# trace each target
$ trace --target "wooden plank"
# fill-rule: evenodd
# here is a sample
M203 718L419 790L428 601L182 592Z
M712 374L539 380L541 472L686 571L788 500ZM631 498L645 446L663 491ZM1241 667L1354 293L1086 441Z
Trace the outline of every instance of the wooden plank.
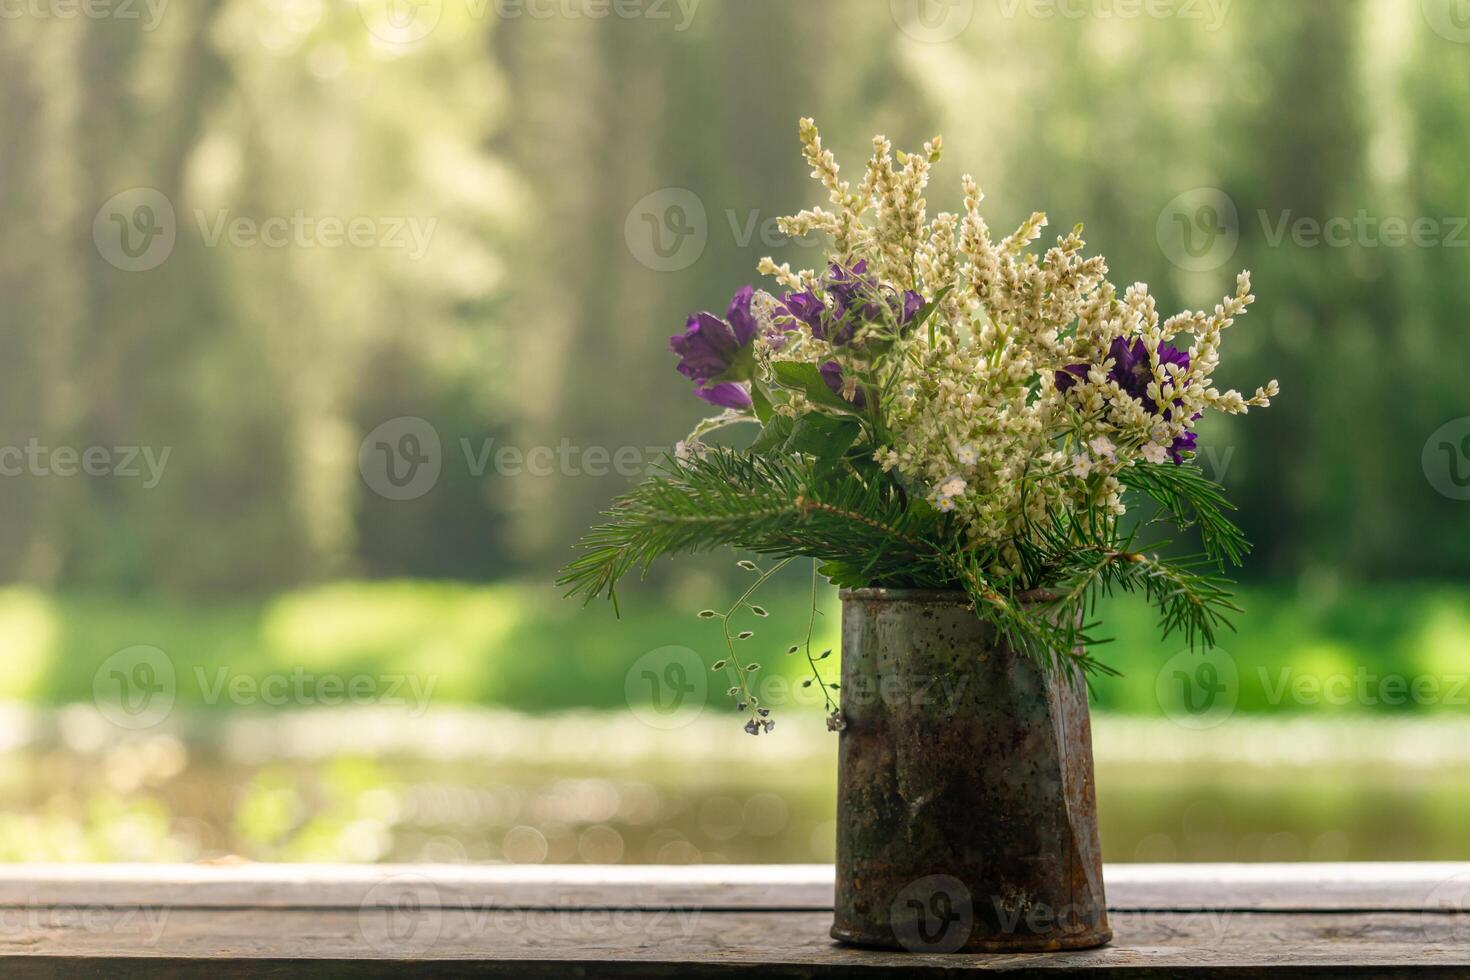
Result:
M825 937L831 917L821 912L550 911L459 909L290 910L162 909L156 918L65 915L0 919L0 975L9 980L83 976L112 980L239 977L734 977L911 977L925 969L1043 977L1074 975L1097 978L1458 977L1470 976L1470 944L1456 917L1433 913L1334 914L1126 912L1115 915L1116 943L1101 950L1036 956L938 956L867 951L838 946Z
M432 904L538 908L599 907L617 908L832 909L833 871L830 865L611 866L419 865L310 865L306 864L164 865L116 864L112 865L15 865L0 867L0 907L38 904L193 907L354 908L371 899L380 903L402 893Z
M242 865L14 865L0 868L0 908L42 905L253 908L355 908L369 900L381 904L402 897L448 907L778 909L824 911L832 908L832 868L826 865L657 867L653 866L379 866L246 864ZM1470 863L1380 864L1108 865L1105 870L1109 907L1115 910L1212 910L1414 911L1470 899Z
M1237 864L1169 864L1109 865L1104 869L1109 907L1124 910L1144 910L1345 911L1415 911L1440 908L1450 903L1470 911L1470 863L1361 863Z

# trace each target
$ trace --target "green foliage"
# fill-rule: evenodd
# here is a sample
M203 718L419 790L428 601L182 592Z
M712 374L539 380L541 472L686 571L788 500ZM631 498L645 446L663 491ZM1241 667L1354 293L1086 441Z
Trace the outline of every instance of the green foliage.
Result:
M632 569L646 570L656 557L728 546L778 558L805 556L855 571L858 581L895 586L932 586L954 580L932 540L940 528L938 514L909 506L901 491L886 482L864 483L852 470L830 471L804 456L748 455L719 448L684 460L666 459L664 470L618 500L604 522L582 540L583 554L568 565L559 581L572 595L616 597L616 583Z
M860 434L861 426L856 420L845 417L836 417L814 412L797 417L784 449L790 453L811 455L820 463L829 464L837 462L853 445Z
M1162 507L1172 523L1180 529L1197 528L1206 554L1215 563L1241 565L1251 546L1242 531L1224 515L1235 508L1224 496L1223 488L1207 478L1197 465L1138 464L1122 473L1120 479L1128 489L1146 495Z
M645 572L655 558L729 546L784 560L807 556L821 563L821 570L837 585L962 589L1007 641L1047 668L1102 674L1114 672L1090 653L1098 641L1092 632L1098 599L1116 592L1140 592L1156 607L1164 637L1178 633L1190 646L1211 647L1235 607L1226 581L1215 574L1219 559L1244 554L1242 535L1222 514L1226 505L1219 488L1191 466L1140 467L1137 491L1159 502L1167 518L1183 526L1198 525L1206 542L1206 554L1170 560L1135 551L1116 521L1094 510L1056 511L1018 542L1023 572L993 582L988 578L995 555L956 546L950 520L883 477L867 480L853 467L832 468L831 438L848 447L850 429L831 437L832 428L849 420L811 413L798 419L781 451L748 455L723 448L666 464L666 470L622 497L582 543L583 553L566 567L558 584L589 600L605 594L616 606L618 581L635 568ZM811 432L810 441L796 445L802 431Z
M813 404L839 412L852 413L856 411L852 405L831 390L821 376L818 367L814 364L790 362L777 362L771 366L776 379L781 386L800 392L806 396Z

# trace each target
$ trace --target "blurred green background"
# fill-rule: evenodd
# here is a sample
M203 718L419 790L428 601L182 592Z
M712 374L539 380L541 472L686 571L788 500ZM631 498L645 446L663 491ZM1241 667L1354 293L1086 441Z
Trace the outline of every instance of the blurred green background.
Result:
M665 346L692 308L721 308L765 253L803 267L821 262L815 243L782 239L772 219L821 200L794 139L797 116L815 115L831 148L855 171L876 131L910 147L942 131L947 151L929 195L931 210L958 209L960 174L975 173L998 231L1043 208L1058 232L1081 221L1119 283L1149 281L1166 309L1213 305L1249 267L1260 302L1228 335L1222 381L1245 389L1278 377L1284 393L1271 410L1203 427L1201 464L1228 487L1257 549L1243 572L1240 629L1207 658L1183 658L1135 603L1106 603L1107 659L1125 674L1095 688L1105 851L1110 860L1470 858L1463 830L1470 716L1470 343L1470 11L1461 0L1181 0L1139 5L1103 0L234 0L89 8L44 0L7 14L0 42L0 364L0 701L0 859L191 859L231 852L278 860L804 861L829 859L834 746L784 649L805 629L806 572L777 581L755 643L769 645L768 676L789 687L774 736L748 740L719 690L675 726L638 686L644 656L675 645L711 663L718 635L691 614L730 601L742 575L726 555L663 564L624 592L624 618L562 602L549 582L597 511L702 415ZM835 637L836 597L823 594L822 636Z

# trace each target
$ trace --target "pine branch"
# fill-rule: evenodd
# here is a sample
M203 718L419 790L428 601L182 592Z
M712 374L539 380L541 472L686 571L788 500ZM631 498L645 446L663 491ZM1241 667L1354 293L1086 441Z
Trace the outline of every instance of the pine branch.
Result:
M973 603L977 614L995 627L1000 637L1014 649L1024 654L1046 672L1067 675L1075 681L1094 675L1116 675L1116 671L1093 658L1088 649L1095 643L1081 617L1066 609L1056 610L1054 596L1044 591L1003 593L983 576L983 559L972 556L955 559L958 577Z
M1181 528L1197 527L1205 553L1220 566L1227 561L1238 566L1249 552L1250 544L1242 531L1225 514L1235 508L1226 498L1222 487L1205 476L1198 466L1140 463L1119 473L1119 479L1127 489L1147 495L1166 511L1171 521Z
M1116 673L1091 655L1090 623L1099 597L1117 590L1144 593L1159 610L1165 637L1178 631L1191 646L1210 646L1235 610L1225 580L1199 570L1241 553L1234 527L1220 515L1218 488L1198 474L1159 475L1175 467L1150 467L1138 485L1177 513L1189 507L1215 550L1191 559L1165 560L1135 552L1107 514L1054 509L1018 543L1022 571L993 582L988 573L997 556L990 552L953 548L943 516L915 506L894 484L881 480L866 482L850 469L825 469L809 458L751 456L720 448L695 459L664 461L663 470L618 500L604 522L582 539L583 554L566 566L559 581L573 595L616 598L616 583L635 568L645 571L655 558L731 546L781 559L807 557L826 563L822 570L851 579L843 584L964 589L979 616L993 625L1001 638L1048 671L1080 677Z
M930 539L937 523L909 505L890 484L866 484L850 471L824 473L803 458L769 458L719 449L689 460L665 460L663 471L619 499L603 523L588 533L580 543L584 553L565 567L558 583L589 599L605 594L614 598L616 583L635 567L644 570L659 556L706 551L726 545L779 558L802 556L859 568L878 562L868 572L874 582L941 585L944 575L942 554Z
M1207 554L1184 559L1167 560L1131 551L1101 551L1085 549L1067 554L1056 586L1051 591L1055 615L1082 618L1093 614L1097 599L1117 591L1142 592L1158 608L1164 637L1178 631L1191 647L1213 647L1219 629L1230 627L1229 613L1241 611L1232 601L1228 580L1198 570L1215 568L1214 560Z

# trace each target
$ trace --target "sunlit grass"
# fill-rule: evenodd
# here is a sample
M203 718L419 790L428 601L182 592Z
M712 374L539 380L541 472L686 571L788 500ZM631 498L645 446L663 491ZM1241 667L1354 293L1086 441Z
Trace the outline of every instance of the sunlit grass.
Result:
M5 669L0 672L0 698L16 700L28 698L44 684L47 671L51 669L57 657L59 632L57 605L44 594L30 588L16 587L0 591L0 649L3 649Z
M210 606L77 595L51 595L21 586L0 590L0 647L7 668L0 676L0 699L49 705L92 702L94 675L109 655L140 643L162 649L174 667L179 710L222 711L330 705L315 685L324 679L348 689L355 682L365 685L348 703L374 703L396 683L398 696L432 703L503 706L531 712L625 706L627 673L642 654L668 645L689 647L707 665L724 656L718 623L695 618L699 607L730 602L729 588L710 582L697 601L664 599L653 589L629 590L620 620L604 602L585 608L539 583L480 585L399 581L373 583L341 582L284 594L268 601ZM1238 629L1220 640L1239 672L1235 708L1238 713L1463 711L1470 699L1470 595L1450 584L1363 587L1321 596L1284 585L1243 588ZM1097 653L1125 675L1095 684L1096 705L1105 711L1159 715L1155 686L1159 669L1183 644L1158 638L1148 606L1120 598L1100 606L1101 633L1117 638ZM741 654L760 661L784 708L818 705L814 690L799 687L810 672L803 655L788 656L786 649L804 639L809 599L803 580L782 581L760 599L772 615L740 624L756 632ZM835 593L823 591L813 641L815 651L837 647L840 619ZM281 681L287 700L270 701L249 692L272 677ZM711 707L723 707L724 678L710 674ZM1298 687L1349 692L1347 697L1298 697ZM838 657L823 662L825 680L836 680ZM231 682L241 682L245 696L231 694Z

